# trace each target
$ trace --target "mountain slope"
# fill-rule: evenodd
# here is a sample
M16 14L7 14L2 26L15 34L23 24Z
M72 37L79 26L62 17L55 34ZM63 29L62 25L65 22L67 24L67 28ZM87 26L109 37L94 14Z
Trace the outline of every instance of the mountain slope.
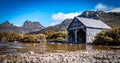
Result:
M12 24L7 21L3 23L0 25L0 33L2 31L15 32L21 33L23 32L19 30L21 30L21 28L16 26Z
M43 29L39 31L31 33L29 34L36 34L41 33L45 33L45 31L52 30L57 32L60 31L66 31L66 30L71 22L72 22L72 19L65 19L64 21L59 24L58 24L54 26L50 26Z
M23 26L19 27L14 25L10 23L8 22L10 21L7 21L1 24L0 25L0 32L3 31L13 32L22 33L28 33L38 31L44 28L39 22L37 22L25 21Z
M112 25L114 25L120 27L120 13L113 12L109 12L97 11L86 11L84 12L80 15L78 16L81 17L90 18L102 20L102 21L111 26Z
M24 29L26 33L39 31L40 30L44 28L39 22L33 22L26 20L23 25L22 27L23 31Z
M65 31L69 25L72 21L72 19L67 19L65 20L59 24L58 24L54 26L50 26L46 28L41 30L40 32L43 33L48 30L61 31Z

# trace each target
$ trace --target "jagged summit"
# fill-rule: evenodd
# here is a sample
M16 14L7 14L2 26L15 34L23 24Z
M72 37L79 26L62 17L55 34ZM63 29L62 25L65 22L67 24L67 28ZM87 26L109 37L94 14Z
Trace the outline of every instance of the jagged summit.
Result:
M13 26L13 24L12 24L8 21L6 21L2 23L1 26Z
M28 33L38 31L44 28L39 22L33 22L26 20L23 25L24 26L18 26L20 27L16 26L8 21L3 22L5 23L0 24L0 31L6 31L13 32L24 33Z
M82 17L89 18L102 20L102 21L111 26L111 25L115 25L120 27L120 13L116 12L111 12L97 11L85 11L80 15L77 17Z
M28 20L26 20L23 25L22 27L27 28L45 28L38 22L32 22Z
M96 19L100 19L97 17L104 13L106 12L102 11L84 11L81 15L77 16L80 17L91 18Z

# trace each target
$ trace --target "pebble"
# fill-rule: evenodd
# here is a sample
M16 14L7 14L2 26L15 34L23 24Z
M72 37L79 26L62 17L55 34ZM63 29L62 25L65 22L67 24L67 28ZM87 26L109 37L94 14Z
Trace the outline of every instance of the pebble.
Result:
M82 50L82 51L67 52L59 53L45 53L43 54L35 53L32 51L31 51L27 53L12 54L8 54L0 55L0 63L120 63L120 50L100 50L88 51L90 52L86 51Z

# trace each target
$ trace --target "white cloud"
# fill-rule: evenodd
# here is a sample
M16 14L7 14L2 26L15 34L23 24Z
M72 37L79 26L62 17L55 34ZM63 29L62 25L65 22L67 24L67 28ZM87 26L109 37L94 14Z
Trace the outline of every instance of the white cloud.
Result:
M53 22L53 24L52 22L50 26L52 26L60 23L57 22Z
M82 13L78 12L70 13L65 14L65 13L60 12L56 14L54 14L52 15L52 19L55 21L62 21L66 19L71 19L75 17L76 16L80 15Z
M21 27L21 25L15 24L13 25L20 27Z
M104 11L112 9L111 8L101 3L98 3L95 7L96 10L103 10Z
M115 7L111 7L101 3L98 3L95 7L96 10L100 10L112 12L120 12L120 7L114 8Z
M109 11L114 12L120 12L120 6L119 8L115 8Z
M66 19L71 19L75 17L76 16L77 16L81 14L81 12L77 12L69 13L66 14L62 12L58 12L60 13L53 14L51 18L52 18L52 20L56 21L54 22L50 25L55 25L60 23L61 22Z

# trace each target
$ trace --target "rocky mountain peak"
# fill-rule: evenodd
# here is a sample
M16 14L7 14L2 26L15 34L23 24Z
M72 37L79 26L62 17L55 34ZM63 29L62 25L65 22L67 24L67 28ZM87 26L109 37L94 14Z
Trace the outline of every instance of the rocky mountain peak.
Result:
M85 11L80 15L77 17L82 17L89 18L102 20L102 21L111 26L111 25L120 26L119 23L120 25L120 20L119 22L120 18L120 13L116 12L111 12L97 11Z
M24 26L19 26L19 27L12 24L8 21L3 22L5 23L0 24L0 32L3 31L15 32L22 33L28 33L38 31L44 28L39 22L33 22L26 20L23 25Z
M80 15L78 16L80 17L91 18L95 19L99 19L98 16L106 12L102 11L85 11Z
M31 32L39 31L40 30L44 28L39 22L32 22L28 20L26 20L23 25L22 28L26 30L26 33Z
M12 24L8 21L6 21L2 23L1 26L13 26L13 24Z
M26 28L30 28L28 29L33 28L45 28L38 22L33 22L26 20L23 25L22 27Z

